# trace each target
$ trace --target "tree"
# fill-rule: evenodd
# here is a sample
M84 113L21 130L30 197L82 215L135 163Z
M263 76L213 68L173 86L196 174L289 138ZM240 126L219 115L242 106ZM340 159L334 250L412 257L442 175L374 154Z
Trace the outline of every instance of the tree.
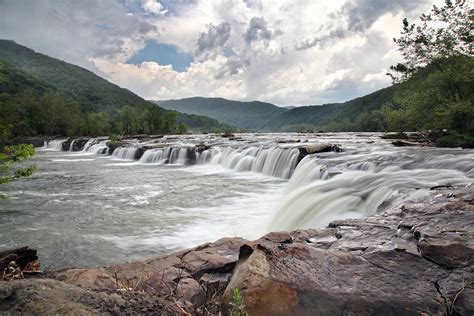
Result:
M163 122L163 133L172 133L176 132L177 127L176 120L178 116L178 112L173 111L169 111L164 115Z
M472 88L474 84L474 60L472 43L474 39L472 31L474 24L474 14L465 1L461 0L452 1L447 0L444 6L440 8L434 5L430 14L425 14L421 16L422 25L409 24L404 18L402 37L395 40L404 59L403 63L391 67L392 73L389 74L397 84L395 88L395 94L393 102L386 104L380 111L389 130L408 131L434 129L447 129L450 134L437 140L438 144L444 146L459 146L472 147L474 143L474 92Z
M394 42L396 43L403 58L404 62L391 66L388 74L394 82L401 82L405 81L422 68L430 64L434 64L443 59L455 56L473 56L473 48L474 34L472 30L474 26L474 10L470 9L465 0L446 0L445 4L442 8L434 5L430 13L420 15L421 25L412 24L405 18L403 21L403 28L400 39L394 38Z
M28 166L26 167L17 165L35 154L35 150L32 144L21 144L13 146L5 146L2 152L0 152L0 184L5 184L13 180L24 177L30 176L36 169L35 165ZM0 199L6 198L5 195L0 193Z

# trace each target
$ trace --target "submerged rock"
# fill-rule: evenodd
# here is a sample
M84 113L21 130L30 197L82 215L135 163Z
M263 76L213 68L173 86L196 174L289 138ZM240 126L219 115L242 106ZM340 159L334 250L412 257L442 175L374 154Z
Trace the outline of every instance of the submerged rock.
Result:
M406 133L402 132L398 133L391 133L385 134L381 136L380 137L380 138L385 139L408 139L408 135Z
M432 145L429 143L424 143L426 142L421 143L417 142L413 142L401 140L395 140L397 141L393 141L392 144L397 147L417 146L427 146Z
M299 160L300 160L307 155L312 154L328 152L340 152L344 151L339 145L329 144L315 144L311 145L306 145L302 147L298 147L300 154Z
M447 135L448 135L448 131L445 129L440 130L428 130L417 132L406 133L402 132L398 133L390 133L379 136L383 139L389 139L394 140L392 144L399 147L406 146L435 146L438 140Z

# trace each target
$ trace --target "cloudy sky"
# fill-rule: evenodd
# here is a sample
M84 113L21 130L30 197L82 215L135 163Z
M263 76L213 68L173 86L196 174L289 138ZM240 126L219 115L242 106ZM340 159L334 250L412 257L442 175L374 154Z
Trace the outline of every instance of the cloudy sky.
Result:
M368 93L389 85L390 81L385 74L388 67L400 59L392 40L401 31L401 20L405 17L413 20L432 6L434 0L187 0L0 0L0 38L12 39L39 52L82 66L113 82L129 89L146 99L166 99L196 96L221 97L240 100L260 100L282 105L303 105L345 101Z

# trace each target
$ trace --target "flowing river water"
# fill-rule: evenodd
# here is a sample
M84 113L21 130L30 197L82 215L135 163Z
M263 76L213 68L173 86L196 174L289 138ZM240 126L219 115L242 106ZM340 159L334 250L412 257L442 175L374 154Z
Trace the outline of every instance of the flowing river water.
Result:
M223 237L257 238L270 231L291 230L299 228L322 227L335 219L364 217L408 201L423 202L439 198L430 188L439 185L470 186L474 178L474 150L415 147L397 148L378 134L358 133L291 134L243 134L232 140L210 135L171 136L146 142L133 140L109 154L106 139L91 139L80 152L64 151L64 140L51 141L43 148L38 149L33 161L39 168L33 176L5 185L4 191L10 198L0 202L0 249L26 245L38 249L43 268L73 267L87 267L140 260L186 248ZM323 143L336 144L344 151L317 153L303 157L298 149ZM138 154L144 145L147 150ZM67 149L74 149L72 142Z

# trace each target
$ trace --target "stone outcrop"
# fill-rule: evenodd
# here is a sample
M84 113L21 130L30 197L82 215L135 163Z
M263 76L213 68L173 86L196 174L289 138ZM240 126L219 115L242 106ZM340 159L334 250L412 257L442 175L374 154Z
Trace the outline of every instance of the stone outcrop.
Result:
M299 147L300 152L303 156L304 155L327 152L342 152L343 150L340 146L332 144L315 144L311 145L306 145L302 147Z
M402 132L398 133L389 133L379 136L383 139L393 140L392 143L393 145L398 147L413 146L435 146L438 139L444 136L448 135L448 131L443 129L444 130L428 130L417 132L406 133Z
M432 191L438 196L434 204L412 204L364 219L334 221L326 228L270 233L255 241L248 241L238 238L227 238L173 254L143 261L93 269L70 269L53 273L43 280L24 280L0 283L0 311L16 311L21 307L23 312L40 312L39 298L43 297L49 311L61 313L61 303L72 309L63 310L80 314L84 311L103 312L116 312L109 306L133 313L140 313L136 302L145 302L145 309L156 304L156 314L176 313L208 314L229 313L234 289L238 288L246 311L252 315L472 315L474 310L474 208L472 191L449 190ZM62 291L56 303L53 299L54 288ZM38 305L31 305L31 300L36 300ZM39 287L45 288L45 292L38 291Z
M52 274L52 278L84 289L96 291L124 291L145 293L167 297L178 302L184 308L195 310L204 305L216 304L216 294L219 298L224 291L229 281L238 258L240 247L249 241L239 238L224 238L213 243L205 244L189 250L183 251L166 256L156 257L143 262L136 262L94 269L70 269ZM220 306L211 306L216 309Z
M89 140L89 138L70 138L62 144L62 150L65 151L70 151L70 150L75 152L77 151L81 151L83 150L85 145ZM71 142L72 144L72 149L71 146Z
M406 315L435 314L450 314L471 315L474 311L474 217L473 194L466 194L447 202L431 205L411 205L366 219L334 221L327 229L298 231L290 233L272 233L256 241L250 242L241 248L239 261L224 296L225 301L230 301L233 288L242 289L245 304L250 315L329 315L354 314L361 315L402 314Z

